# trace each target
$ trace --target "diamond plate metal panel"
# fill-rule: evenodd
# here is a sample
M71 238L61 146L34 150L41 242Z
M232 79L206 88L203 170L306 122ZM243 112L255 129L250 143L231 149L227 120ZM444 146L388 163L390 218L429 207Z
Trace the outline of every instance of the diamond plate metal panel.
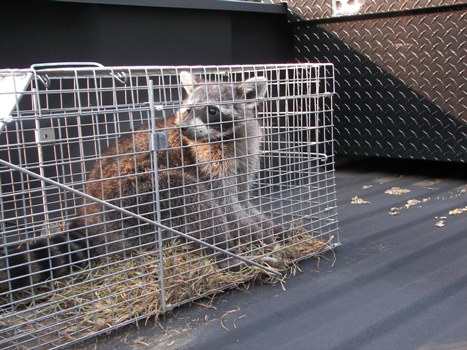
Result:
M295 59L300 62L333 62L336 68L335 133L337 154L360 155L467 162L467 123L465 90L466 62L466 19L467 1L408 1L366 0L360 14L352 17L332 18L332 0L303 0L288 2L295 33Z
M380 156L467 162L467 124L465 90L465 65L466 59L465 28L465 11L425 15L322 24L318 26L310 23L297 27L295 39L296 57L298 61L323 62L333 62L336 68L336 88L338 95L335 101L336 117L336 150L337 154Z
M377 14L392 12L426 9L448 6L466 4L466 1L456 0L408 0L404 1L384 0L365 0L358 14L360 15ZM289 10L294 14L293 18L297 21L304 20L330 18L334 17L332 9L333 0L289 0L287 3ZM272 3L279 3L284 1L278 0L264 0L261 2Z
M465 66L467 61L466 53L467 49L466 41L467 31L465 26L467 13L459 11L437 14L406 16L363 21L350 21L342 23L321 24L321 28L348 45L350 49L358 53L401 81L408 87L440 107L452 116L466 120L466 104L465 91L459 88L466 82L460 73Z

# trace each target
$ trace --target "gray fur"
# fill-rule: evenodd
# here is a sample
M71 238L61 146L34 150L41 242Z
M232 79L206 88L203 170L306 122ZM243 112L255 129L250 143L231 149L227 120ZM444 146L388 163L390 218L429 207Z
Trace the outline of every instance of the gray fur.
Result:
M201 174L212 181L215 195L228 220L230 230L238 237L244 239L253 235L253 239L260 243L272 243L273 223L257 210L250 202L251 185L255 179L260 167L259 159L261 136L257 113L258 101L264 98L267 91L267 80L263 77L253 77L237 85L224 84L209 87L202 83L193 80L189 74L181 73L181 79L190 95L186 102L194 106L190 109L184 109L179 114L179 122L183 130L183 135L189 139L192 147L200 149L197 153L197 164ZM217 130L209 123L202 123L207 114L206 106L213 106L218 108L224 116L228 127ZM202 148L207 145L208 151Z

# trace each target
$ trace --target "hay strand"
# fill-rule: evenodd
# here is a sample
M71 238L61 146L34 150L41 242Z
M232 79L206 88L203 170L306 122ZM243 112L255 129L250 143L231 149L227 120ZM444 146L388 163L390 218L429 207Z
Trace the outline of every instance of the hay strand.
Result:
M19 324L24 325L12 331L12 337L27 337L59 339L69 342L94 335L134 320L156 318L164 312L162 297L169 309L187 302L218 293L228 288L247 288L251 282L278 283L284 288L285 278L299 270L296 261L305 257L318 256L323 252L330 249L333 236L327 241L322 241L307 233L293 231L273 246L263 249L263 254L258 254L262 249L250 246L242 248L241 254L245 257L257 261L274 270L282 273L282 277L266 274L259 268L243 264L237 269L223 268L201 250L189 245L177 242L169 249L164 249L163 262L159 261L158 252L146 251L137 252L124 259L116 257L107 257L106 264L93 266L72 278L66 278L54 282L51 290L44 293L39 300L34 300L28 305L15 305L14 309L2 310L2 320L0 327L4 329ZM165 294L161 289L160 271L161 262L163 266ZM41 315L40 327L37 327L37 314ZM229 330L223 322L225 314L221 320L224 329ZM49 331L56 328L55 335ZM4 338L3 343L9 341Z

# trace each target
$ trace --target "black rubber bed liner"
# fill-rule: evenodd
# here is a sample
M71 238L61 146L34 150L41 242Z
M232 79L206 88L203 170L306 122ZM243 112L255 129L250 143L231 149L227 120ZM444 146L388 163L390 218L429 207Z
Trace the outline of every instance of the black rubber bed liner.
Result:
M98 342L97 348L106 349L353 349L467 349L467 164L375 159L349 160L338 166L336 175L342 248L320 260L308 260L300 263L301 272L286 280L284 284L250 286L249 291L230 291L215 297L213 302L203 300L196 304L178 309L161 320L123 329Z

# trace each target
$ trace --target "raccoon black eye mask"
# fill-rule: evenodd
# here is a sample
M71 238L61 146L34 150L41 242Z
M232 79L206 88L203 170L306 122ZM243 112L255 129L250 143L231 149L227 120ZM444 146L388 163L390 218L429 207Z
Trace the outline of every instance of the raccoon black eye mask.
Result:
M227 109L223 110L217 106L211 105L204 107L198 107L187 110L186 125L182 124L182 132L184 136L202 142L210 142L231 139L234 133L235 123L229 114Z

